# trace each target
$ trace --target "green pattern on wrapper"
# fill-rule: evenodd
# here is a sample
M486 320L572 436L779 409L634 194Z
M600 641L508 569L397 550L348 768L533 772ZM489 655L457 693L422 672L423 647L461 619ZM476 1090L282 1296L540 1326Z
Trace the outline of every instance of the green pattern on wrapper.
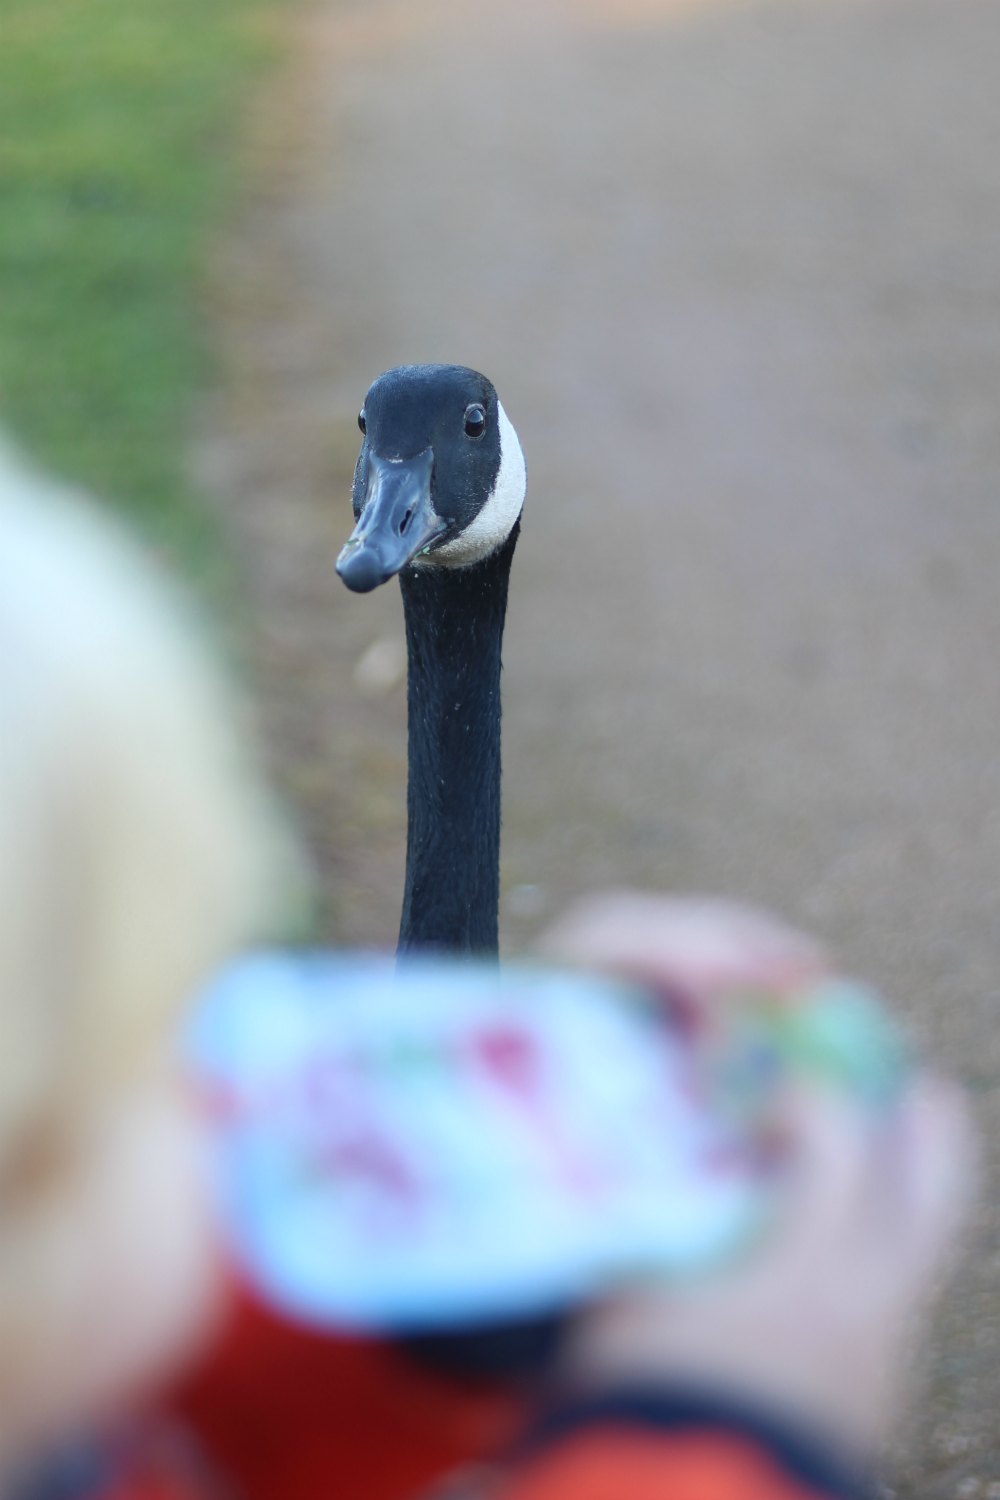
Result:
M874 992L860 983L833 977L799 992L753 994L735 997L734 1018L713 1069L718 1097L727 1115L748 1122L767 1109L775 1089L783 1079L795 1078L833 1088L874 1109L889 1108L900 1094L908 1068L907 1050L899 1031Z
M898 1030L875 995L869 988L844 979L831 979L811 991L803 1003L795 1004L774 1014L771 1023L776 1046L792 1072L839 1087L874 1107L888 1107L899 1095L907 1070L907 1051Z

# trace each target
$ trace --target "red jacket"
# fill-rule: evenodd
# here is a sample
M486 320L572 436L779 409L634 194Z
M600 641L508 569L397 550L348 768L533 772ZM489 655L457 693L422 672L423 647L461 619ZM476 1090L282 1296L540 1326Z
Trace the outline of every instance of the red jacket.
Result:
M136 1427L127 1441L110 1445L88 1464L54 1469L13 1494L12 1500L402 1500L453 1494L461 1500L856 1500L865 1490L818 1446L766 1419L682 1392L620 1392L560 1405L539 1417L511 1387L459 1382L426 1370L403 1350L376 1340L335 1338L289 1324L244 1294L222 1339L194 1375Z

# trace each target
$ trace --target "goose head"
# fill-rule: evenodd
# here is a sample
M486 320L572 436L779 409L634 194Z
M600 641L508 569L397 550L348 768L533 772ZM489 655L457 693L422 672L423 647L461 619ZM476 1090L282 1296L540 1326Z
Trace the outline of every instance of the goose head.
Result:
M369 389L358 419L363 440L354 476L353 507L357 525L335 564L344 583L355 592L368 592L408 566L461 569L491 557L503 546L519 518L525 495L525 467L521 446L489 379L469 368L447 365L418 365L395 368L379 376Z

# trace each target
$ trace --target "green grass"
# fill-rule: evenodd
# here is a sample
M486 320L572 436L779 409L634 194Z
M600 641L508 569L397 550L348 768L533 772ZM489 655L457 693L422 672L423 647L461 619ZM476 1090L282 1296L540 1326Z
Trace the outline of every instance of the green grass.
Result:
M192 406L209 373L198 300L208 247L237 186L236 152L248 89L277 50L275 20L290 0L0 0L0 420L47 466L110 499L198 576L219 567L219 541L185 471Z

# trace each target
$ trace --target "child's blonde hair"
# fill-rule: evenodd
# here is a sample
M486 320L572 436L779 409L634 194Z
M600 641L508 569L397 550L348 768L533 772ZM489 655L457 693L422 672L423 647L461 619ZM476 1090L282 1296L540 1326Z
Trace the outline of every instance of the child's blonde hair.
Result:
M240 750L230 706L183 610L151 561L94 507L34 473L0 441L0 1200L6 1175L38 1139L72 1129L80 1111L136 1080L146 1066L163 1058L177 1014L218 961L257 930L268 900L274 824Z

